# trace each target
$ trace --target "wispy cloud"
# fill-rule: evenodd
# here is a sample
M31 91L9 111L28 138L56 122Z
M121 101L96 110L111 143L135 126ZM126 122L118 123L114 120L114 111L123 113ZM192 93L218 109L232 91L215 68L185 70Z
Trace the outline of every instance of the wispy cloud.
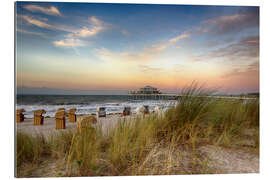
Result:
M61 13L60 12L55 6L45 7L37 5L24 5L26 6L22 6L26 9L33 12L41 12L45 14L56 16L61 16Z
M232 70L228 72L221 76L221 78L228 79L237 77L248 78L246 77L251 78L255 78L259 79L259 61L256 61L252 63L246 67L239 68L235 68Z
M89 27L84 27L80 29L75 31L73 34L73 35L85 38L86 37L90 37L95 35L100 32L103 28L99 26L93 26L95 27L87 28Z
M200 55L194 56L188 59L191 61L198 61L207 60L215 58L220 58L232 61L237 60L237 61L246 60L253 60L258 58L259 56L259 36L249 36L244 38L243 38L238 41L228 45L224 47L219 48L215 50L210 51Z
M156 68L145 65L141 65L141 64L137 66L140 70L142 72L158 72L162 71L162 68Z
M138 62L143 62L152 60L152 56L151 55L144 52L138 53L140 52L135 53L137 52L122 51L124 52L115 52L105 48L98 48L100 49L95 49L95 51L94 52L96 57L98 57L98 58L108 62L131 62L129 61Z
M38 27L47 29L52 30L59 30L69 32L71 31L70 28L64 27L65 26L56 25L52 25L47 22L42 21L26 15L20 15L17 17L21 18L27 22L28 24L33 25Z
M96 25L101 25L99 26L103 25L103 22L101 20L94 16L91 16L89 19L90 22Z
M220 35L224 35L230 33L234 33L243 32L243 30L245 30L249 28L252 28L259 27L259 10L255 10L251 11L240 12L232 15L222 16L215 18L209 19L202 22L202 24L206 25L207 29L207 32L211 32Z
M208 48L211 47L209 48L220 46L222 46L220 45L225 46L223 45L229 43L233 43L236 41L232 38L228 38L226 39L217 39L208 41L203 44L203 46Z
M190 34L186 33L185 33L178 35L178 36L173 38L169 40L169 43L173 44L178 42L178 41L182 39L189 38L190 36Z
M212 51L209 55L214 58L225 57L226 57L229 59L234 60L238 59L255 58L259 56L259 37L257 36L248 36L250 37L243 38L236 43L234 43L223 48L219 48L218 50Z
M83 38L92 36L96 35L100 32L105 29L105 23L93 16L89 18L90 25L89 26L85 26L81 28L75 29L73 28L60 25L53 25L46 21L47 22L25 15L19 15L18 17L23 19L24 20L29 24L42 28L53 30L58 30L63 31L71 33L66 36L70 38L73 37L78 37Z
M161 44L153 44L152 46L145 48L145 53L150 54L154 54L152 55L157 54L163 51L168 48L168 44L164 43L165 44L159 43Z
M80 29L72 30L69 34L65 35L67 37L63 40L55 41L52 43L56 46L61 47L72 47L77 55L81 55L80 54L76 48L76 47L80 47L85 46L90 43L85 43L85 42L81 40L81 38L85 38L97 35L99 32L105 29L105 26L103 22L94 16L93 16L88 19L91 24L91 26L90 27L86 27L86 26Z
M105 29L105 23L96 17L94 16L93 16L89 18L90 25L89 26L85 26L81 28L76 30L71 34L68 35L70 36L75 36L82 37L82 38L94 36L101 32L101 31Z
M88 44L80 39L97 35L100 32L105 29L105 23L100 20L94 16L90 17L87 22L91 23L89 27L86 26L82 28L76 29L70 28L72 27L67 27L60 25L53 25L46 21L47 22L25 15L19 15L19 17L26 21L28 24L42 28L48 29L51 30L55 30L68 32L68 34L66 34L64 39L60 40L53 41L54 46L61 47L71 47L73 48L78 47L85 46ZM42 34L31 32L23 32L25 33L37 35L42 35ZM78 55L76 48L74 49Z
M86 46L87 44L83 41L79 40L81 39L76 39L71 38L67 39L57 41L53 41L54 46L65 48L72 48L77 55L80 56L80 54L77 48L78 47Z
M29 31L21 29L16 29L17 32L19 32L27 34L35 35L40 36L44 38L50 38L43 33L30 31Z
M53 43L55 46L64 47L76 47L85 46L86 44L82 41L78 39L74 39L70 38L72 39L66 39L57 41L53 41Z
M154 55L160 53L170 47L174 45L178 42L183 39L190 38L191 36L191 34L187 33L183 33L179 35L166 41L166 42L155 44L154 44L147 48L145 48L145 53ZM176 46L176 48L180 48L182 46Z
M170 42L176 42L179 40L193 36L207 35L208 36L209 44L205 44L208 46L215 46L221 44L220 41L216 41L217 36L228 36L226 35L232 36L236 35L241 32L245 32L250 30L251 29L259 30L259 9L257 8L251 8L253 9L244 10L240 9L237 13L211 18L201 21L201 23L191 28L186 30L185 33L181 34L180 35L176 37L171 39ZM227 40L232 41L233 41L232 37ZM216 39L213 41L209 41L213 38Z
M138 52L125 51L121 52L114 52L108 49L104 48L100 48L95 50L95 54L97 57L106 61L128 61L145 62L155 60L156 55L157 55L168 48L176 43L182 39L188 38L192 36L189 34L183 33L174 38L170 39L163 43L161 43L153 44L149 46L144 48L142 51Z

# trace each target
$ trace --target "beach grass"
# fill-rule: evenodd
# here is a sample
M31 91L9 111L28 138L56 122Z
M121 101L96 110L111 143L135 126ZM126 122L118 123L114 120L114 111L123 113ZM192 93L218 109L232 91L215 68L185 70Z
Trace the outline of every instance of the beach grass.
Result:
M64 163L64 174L61 176L84 176L117 175L139 175L170 174L193 174L214 173L218 172L208 166L209 159L205 158L197 149L203 145L212 145L220 147L249 147L259 153L259 100L257 99L247 101L242 99L234 100L214 98L208 98L214 92L206 89L194 83L190 86L182 91L182 96L177 105L169 109L163 115L153 114L143 117L139 117L133 121L119 120L116 126L107 134L103 134L100 126L93 128L87 128L80 132L74 131L70 131L51 136L48 140L41 135L33 136L23 133L17 133L16 138L16 155L17 169L21 170L24 164L36 164L41 162L44 158L56 160L63 159ZM26 177L21 172L17 177Z

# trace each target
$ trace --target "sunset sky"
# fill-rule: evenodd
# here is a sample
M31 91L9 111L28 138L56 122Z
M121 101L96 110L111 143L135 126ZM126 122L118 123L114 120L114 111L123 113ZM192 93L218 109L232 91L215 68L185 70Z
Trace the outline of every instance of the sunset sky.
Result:
M112 4L77 3L40 3L16 2L16 61L17 87L29 89L34 88L97 91L101 90L114 91L124 91L133 90L148 85L154 86L165 92L172 92L177 91L195 80L199 83L204 83L210 87L219 88L223 93L259 92L259 7L221 6L156 5Z

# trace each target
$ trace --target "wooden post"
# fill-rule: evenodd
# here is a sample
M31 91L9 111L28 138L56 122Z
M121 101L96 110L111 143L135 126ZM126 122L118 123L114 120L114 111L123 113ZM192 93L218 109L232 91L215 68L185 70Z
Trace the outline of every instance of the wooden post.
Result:
M42 114L46 113L46 111L42 109L43 110L38 110L34 111L34 125L43 125L44 121L44 118Z
M23 109L18 109L20 110L16 110L16 122L19 123L24 121L24 116L23 112L25 112L25 110Z
M65 110L60 109L59 111L59 108L56 112L55 116L56 124L56 129L65 129Z
M69 122L76 122L76 116L75 111L76 113L76 108L71 108L73 109L70 109L68 114L69 120Z

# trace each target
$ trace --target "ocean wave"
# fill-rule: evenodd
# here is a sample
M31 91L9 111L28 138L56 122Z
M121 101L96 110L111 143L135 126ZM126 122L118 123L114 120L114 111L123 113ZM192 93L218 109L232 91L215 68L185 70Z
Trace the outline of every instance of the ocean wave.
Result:
M26 118L32 118L33 116L33 112L36 110L40 109L44 109L46 112L45 116L55 117L54 116L55 113L58 108L65 108L67 112L70 108L75 108L77 109L76 114L92 114L96 113L96 108L100 106L105 107L106 107L106 113L110 114L111 113L121 113L123 110L125 106L130 106L132 112L135 112L136 108L144 105L148 105L151 112L152 111L153 111L155 106L160 105L167 107L173 106L176 102L177 101L169 100L158 100L160 101L152 100L148 100L144 101L132 101L118 102L114 103L106 102L100 103L102 102L87 104L83 103L78 104L66 103L54 105L24 105L18 104L15 109L21 109L21 108L25 109L26 112L24 113Z

